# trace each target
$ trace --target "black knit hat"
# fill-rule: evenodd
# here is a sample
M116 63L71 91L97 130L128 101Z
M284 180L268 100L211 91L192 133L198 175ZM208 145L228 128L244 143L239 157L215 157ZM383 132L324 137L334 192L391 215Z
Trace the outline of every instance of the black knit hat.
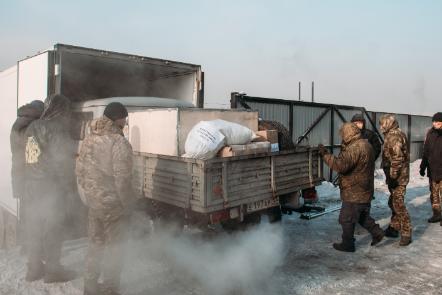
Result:
M352 117L351 122L361 122L365 123L366 121L363 115L364 114L358 114L360 113L356 114Z
M115 120L126 118L128 115L127 108L126 110L125 106L118 102L112 102L107 105L104 111L104 115L113 121L117 121Z
M432 122L442 122L442 112L437 112L439 113L436 113L433 115Z

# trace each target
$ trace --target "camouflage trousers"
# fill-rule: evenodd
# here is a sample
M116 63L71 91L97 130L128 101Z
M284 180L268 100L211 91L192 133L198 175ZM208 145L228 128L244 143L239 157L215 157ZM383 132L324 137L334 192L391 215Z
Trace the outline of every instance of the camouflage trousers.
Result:
M85 284L96 284L101 273L103 281L103 287L112 290L118 290L120 283L120 277L123 265L123 250L125 242L125 233L127 229L127 217L118 212L107 211L90 209L88 216L88 246L86 260L86 271L84 276Z
M436 210L440 211L441 209L441 203L442 185L442 181L437 182L430 179L430 190L431 194L430 195L430 199L433 211L434 210Z
M406 190L406 186L402 185L399 185L394 188L389 186L390 195L389 199L388 204L392 212L391 220L390 222L390 226L401 233L401 236L411 237L412 229L409 214L406 208L405 203L405 199L404 201Z

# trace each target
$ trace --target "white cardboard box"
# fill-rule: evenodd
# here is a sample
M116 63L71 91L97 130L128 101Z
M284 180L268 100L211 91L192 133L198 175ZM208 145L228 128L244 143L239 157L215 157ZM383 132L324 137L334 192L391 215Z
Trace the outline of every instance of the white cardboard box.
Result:
M154 109L148 109L129 113L128 126L129 124L129 140L134 151L157 154L176 156L184 154L184 147L187 136L193 126L202 121L221 119L228 121L237 123L247 127L254 131L258 131L258 113L254 111L236 110L187 108L158 108Z

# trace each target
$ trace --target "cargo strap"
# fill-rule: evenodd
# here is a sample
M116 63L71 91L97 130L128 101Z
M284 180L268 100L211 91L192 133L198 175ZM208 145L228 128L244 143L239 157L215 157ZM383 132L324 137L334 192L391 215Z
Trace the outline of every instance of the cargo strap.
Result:
M275 168L274 157L272 156L270 156L271 172L271 183L272 197L275 198L277 197L276 192L275 177L274 172L275 174Z
M223 206L224 208L228 207L229 202L228 197L228 193L227 195L228 190L227 183L228 182L227 179L228 175L227 174L227 162L225 161L223 162L222 163L222 191L223 189L222 195L224 202Z

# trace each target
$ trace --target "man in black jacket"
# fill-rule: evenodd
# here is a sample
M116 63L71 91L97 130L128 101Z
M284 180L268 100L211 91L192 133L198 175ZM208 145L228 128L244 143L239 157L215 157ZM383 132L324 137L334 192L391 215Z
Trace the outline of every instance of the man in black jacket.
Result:
M26 140L25 133L28 127L33 121L38 119L42 114L44 107L43 101L35 100L28 104L21 106L17 111L17 118L11 129L10 139L10 143L12 158L11 176L13 197L20 200L20 217L18 227L19 244L23 245L22 251L26 252L26 245L23 236L25 232L26 222L25 208L26 204L24 197L24 189L26 181L25 172L25 150Z
M441 210L442 177L442 112L437 112L432 119L432 127L427 134L424 145L424 150L422 160L420 166L420 175L425 177L425 172L427 169L427 175L430 180L431 201L433 213L432 217L427 220L431 223L440 222L442 227Z
M351 122L353 122L361 131L361 136L363 139L367 139L373 148L375 157L374 156L375 161L379 156L381 152L381 147L382 145L379 138L377 134L371 130L366 128L366 121L363 115L364 114L356 114L352 117Z
M28 259L26 281L34 281L43 278L45 283L64 282L73 279L74 273L66 270L60 265L61 250L63 238L63 224L67 215L66 208L67 198L72 190L75 182L74 167L74 145L69 134L70 112L70 101L62 95L52 95L45 100L44 111L40 119L33 121L27 129L25 134L26 138L25 156L26 164L26 183L25 190L26 208L28 220L27 233Z

